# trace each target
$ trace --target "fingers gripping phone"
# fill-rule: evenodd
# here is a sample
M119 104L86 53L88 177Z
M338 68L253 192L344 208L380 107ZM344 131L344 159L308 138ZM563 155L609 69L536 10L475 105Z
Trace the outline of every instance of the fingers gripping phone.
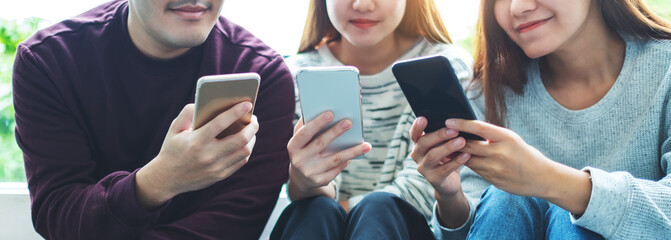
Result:
M193 121L193 129L198 129L212 120L220 114L228 110L240 102L247 101L252 102L254 107L260 81L260 76L255 73L238 73L234 74L229 74L206 76L202 77L198 80L195 99L195 109ZM217 137L219 139L237 133L248 124L250 124L254 108L252 106L252 110L246 114L240 119L221 132Z
M343 119L350 119L352 123L352 127L333 141L325 148L324 153L334 153L355 146L364 142L363 135L361 101L359 78L359 71L354 67L310 67L300 69L296 75L296 80L298 89L301 108L304 123L311 121L326 111L331 111L334 115L334 120L321 130L315 137L316 137Z
M458 78L448 59L443 56L435 56L422 57L396 62L392 67L392 71L412 109L416 116L425 116L428 122L425 132L429 133L445 127L445 120L453 118L472 120L476 119L475 115ZM460 132L459 136L473 140L485 140L481 137L470 133Z

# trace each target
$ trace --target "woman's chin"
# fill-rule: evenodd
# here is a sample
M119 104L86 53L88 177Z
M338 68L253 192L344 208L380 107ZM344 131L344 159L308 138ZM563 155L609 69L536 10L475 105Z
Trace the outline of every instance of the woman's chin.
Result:
M542 57L551 53L552 52L545 49L531 48L527 48L522 50L524 51L526 56L532 59L538 58Z

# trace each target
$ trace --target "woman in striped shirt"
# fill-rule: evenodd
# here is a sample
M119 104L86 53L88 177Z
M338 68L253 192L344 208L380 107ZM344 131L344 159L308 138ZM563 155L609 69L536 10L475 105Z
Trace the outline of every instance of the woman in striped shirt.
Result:
M364 214L365 211L376 211L367 206L384 206L374 199L395 199L392 207L414 216L422 229L428 229L426 222L431 216L434 201L433 188L417 171L415 162L408 156L413 146L408 136L408 127L412 123L411 110L391 71L392 62L422 56L439 54L448 57L461 81L465 81L471 78L472 57L460 47L453 45L439 15L433 0L312 0L298 54L287 59L288 65L294 74L298 68L313 66L337 66L348 65L356 67L360 70L364 139L368 142L329 156L319 155L325 145L352 125L348 120L342 120L344 127L338 124L318 137L321 141L310 141L318 130L334 119L331 113L326 113L304 125L302 120L298 120L294 136L288 146L292 163L290 168L289 195L293 202L284 212L274 230L272 238L287 237L314 239L340 238L344 234L349 237L362 237L362 223L380 223L380 219L396 219L375 214ZM300 105L297 103L296 120L300 117ZM365 153L364 159L350 160ZM407 220L406 216L396 220ZM385 232L376 226L377 231ZM360 217L374 218L364 220Z

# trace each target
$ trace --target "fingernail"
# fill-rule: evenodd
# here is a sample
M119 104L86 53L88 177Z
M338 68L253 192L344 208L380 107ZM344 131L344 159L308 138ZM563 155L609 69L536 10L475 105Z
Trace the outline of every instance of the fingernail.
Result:
M351 123L351 121L349 120L344 120L342 121L341 121L339 125L342 129L346 129L350 127Z
M447 119L449 120L446 120L445 125L448 127L453 127L455 125L455 121L451 119Z
M452 129L448 129L446 132L447 136L449 137L457 135L458 133L457 131Z
M462 153L461 155L460 153L459 159L463 161L471 159L470 158L470 154L466 153Z
M417 124L419 125L424 124L425 121L424 118L420 117L421 118L417 118Z
M371 149L370 145L366 144L365 143L362 147L363 152L366 153L371 150Z
M333 114L329 111L329 112L324 113L322 116L323 119L327 121L329 121L333 118Z
M458 147L462 146L463 143L464 145L464 139L462 138L458 138L453 142L453 146Z
M244 102L241 107L241 110L245 112L249 112L252 108L252 104L249 102Z

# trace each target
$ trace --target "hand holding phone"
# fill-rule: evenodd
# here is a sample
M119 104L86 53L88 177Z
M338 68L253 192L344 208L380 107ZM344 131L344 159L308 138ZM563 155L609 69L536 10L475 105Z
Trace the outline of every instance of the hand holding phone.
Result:
M321 130L315 137L331 127L336 123L344 119L350 119L353 127L334 140L325 148L324 153L334 153L362 143L364 142L363 133L359 76L358 69L351 67L314 67L300 69L297 73L296 78L299 94L302 115L305 122L309 122L324 112L329 111L333 113L334 117L332 122Z
M302 113L302 121L297 123L294 130L294 134L287 147L291 161L289 177L288 193L292 200L297 200L318 195L322 195L334 198L336 194L333 186L329 185L334 178L355 158L360 157L371 149L370 144L363 142L361 102L358 71L355 67L322 67L300 69L297 73L296 79Z
M202 189L224 179L228 178L246 164L254 147L256 140L255 136L258 130L258 122L252 114L260 77L256 74L231 74L229 75L205 76L198 81L196 93L196 104L188 104L171 124L158 155L136 173L137 200L140 205L147 209L152 209L163 204L170 199L179 194ZM190 129L203 129L203 131L184 131ZM236 138L224 138L234 133ZM240 103L247 101L251 103Z
M458 78L448 59L443 56L436 55L434 56L422 57L396 62L391 69L412 109L417 117L424 116L428 120L428 124L425 130L426 134L445 127L445 121L450 118L457 118L471 120L476 120L475 115L465 94ZM479 136L462 132L458 135L467 139L478 140L485 140Z

